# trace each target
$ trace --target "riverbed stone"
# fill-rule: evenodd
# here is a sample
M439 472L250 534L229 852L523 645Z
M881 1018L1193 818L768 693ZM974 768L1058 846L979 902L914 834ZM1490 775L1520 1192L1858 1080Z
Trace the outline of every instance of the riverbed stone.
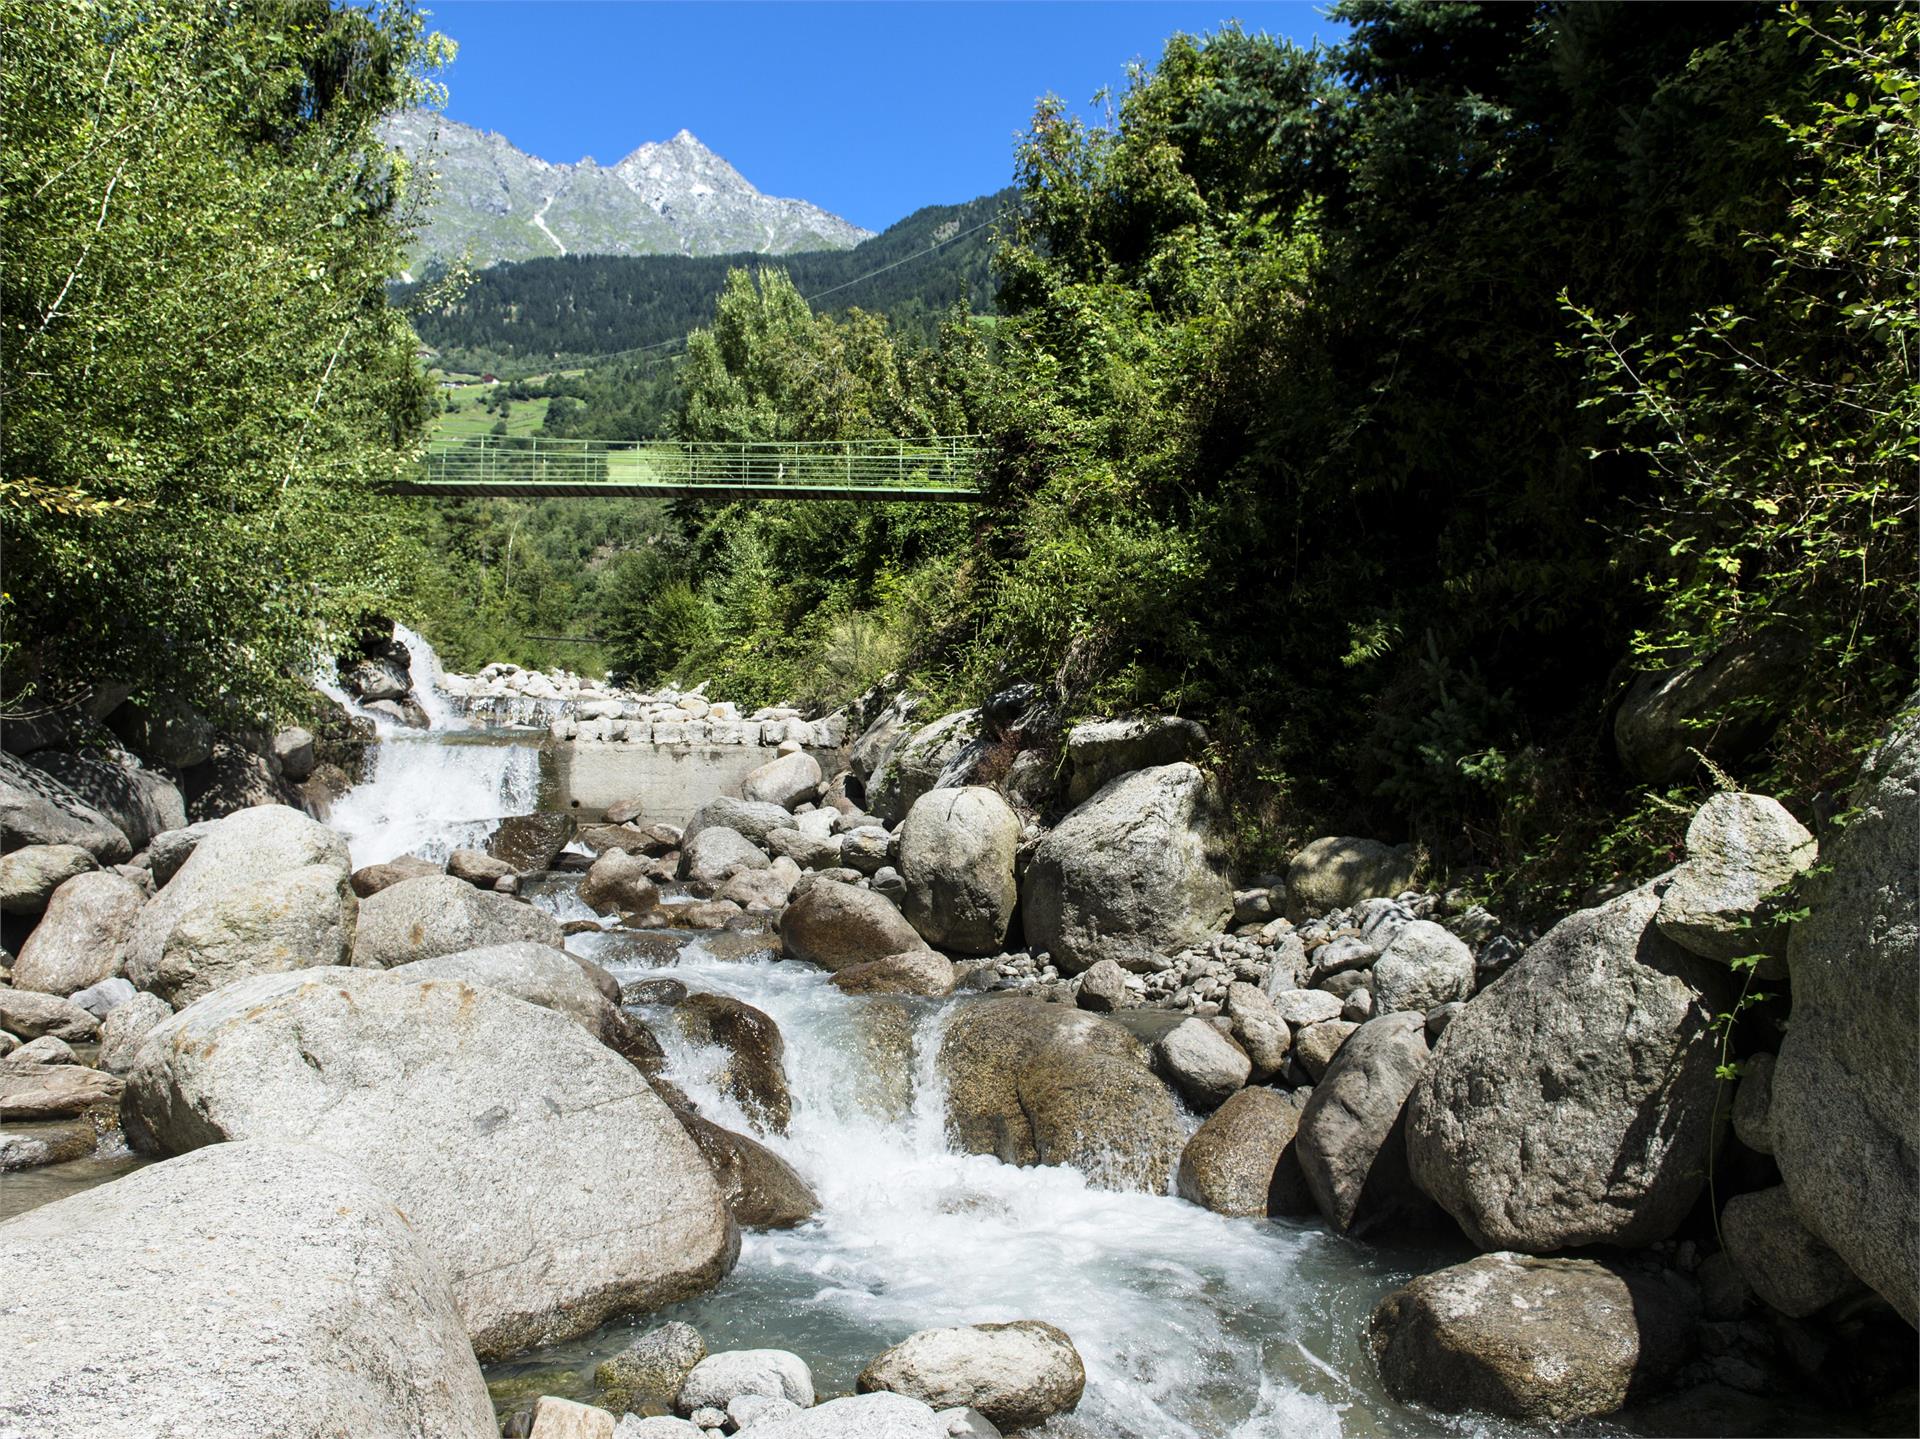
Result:
M512 866L480 849L468 848L456 848L449 855L445 871L454 877L481 888L493 888L500 880L515 877L516 871Z
M805 887L786 908L779 919L779 931L789 956L821 965L832 971L925 947L917 931L890 901L870 891L822 876Z
M315 735L310 731L300 726L291 726L276 732L271 743L271 752L285 778L295 783L303 781L311 775L317 764Z
M1112 960L1102 960L1089 967L1081 976L1076 998L1079 1007L1098 1013L1109 1013L1127 1007L1131 998L1126 981L1126 972Z
M609 1408L618 1414L638 1409L648 1399L671 1404L685 1377L707 1354L707 1347L697 1328L681 1321L672 1321L647 1331L616 1356L597 1365L593 1378Z
M1736 1195L1723 1206L1718 1230L1732 1264L1754 1293L1768 1305L1791 1318L1805 1318L1862 1287L1846 1264L1800 1220L1784 1185Z
M1233 1095L1213 1113L1187 1143L1181 1155L1175 1183L1181 1197L1215 1212L1233 1216L1304 1216L1316 1213L1315 1201L1306 1184L1293 1143L1308 1092L1249 1087Z
M971 1407L1001 1429L1027 1429L1077 1407L1086 1383L1085 1367L1068 1334L1054 1326L1036 1319L922 1330L875 1356L861 1371L855 1383L861 1393L884 1391L907 1395L938 1409Z
M1407 1110L1407 1145L1414 1178L1482 1248L1545 1253L1587 1244L1642 1247L1673 1234L1699 1195L1722 1125L1713 1016L1729 1004L1726 968L1681 950L1653 922L1660 900L1655 886L1646 886L1563 920L1529 949L1500 980L1460 1007L1447 1027Z
M0 1067L25 1070L37 1065L50 1064L74 1064L78 1062L75 1052L65 1041L51 1035L44 1035L22 1045L0 1061Z
M1373 897L1393 897L1413 886L1417 866L1410 850L1363 837L1323 836L1303 847L1289 862L1286 884L1286 913L1296 923L1339 909L1349 908Z
M983 726L979 709L969 709L948 714L903 736L891 749L867 781L867 806L889 826L901 822L921 795L939 787L945 770L960 754L981 737ZM956 777L951 784L965 784L965 777Z
M718 1087L732 1097L756 1125L776 1133L785 1133L791 1118L792 1102L783 1063L784 1041L776 1022L763 1011L725 994L695 993L673 1008L673 1021L684 1037L696 1045L717 1046L729 1056L715 1079Z
M102 1071L77 1064L14 1064L25 1046L0 1062L0 1120L27 1121L69 1118L97 1111L110 1114L121 1098L123 1081Z
M158 964L143 973L144 986L179 1008L232 980L251 974L345 964L352 953L359 903L351 891L345 869L337 864L317 864L263 876L228 888L182 915L168 933Z
M731 1399L743 1394L756 1394L785 1399L803 1409L813 1407L815 1392L810 1369L798 1355L780 1349L742 1349L710 1354L696 1364L683 1380L674 1405L683 1416L706 1406L722 1410Z
M1777 800L1761 795L1722 791L1709 798L1692 819L1686 833L1687 860L1672 873L1655 920L1662 933L1692 953L1723 962L1755 954L1765 955L1759 971L1762 978L1785 978L1787 927L1771 919L1772 896L1815 860L1814 838Z
M99 1021L94 1015L60 996L0 986L0 1029L25 1042L48 1034L70 1042L83 1042L91 1039L98 1033Z
M1395 1013L1359 1025L1327 1068L1301 1113L1294 1145L1306 1183L1322 1214L1341 1232L1359 1235L1395 1220L1418 1216L1429 1207L1427 1199L1414 1185L1408 1170L1404 1115L1407 1099L1430 1060L1423 1013Z
M910 1397L886 1392L877 1392L833 1399L786 1419L766 1421L747 1431L755 1439L952 1439L947 1420L939 1417L931 1406Z
M810 1220L819 1210L819 1200L809 1184L790 1164L755 1139L723 1127L687 1109L676 1108L677 1116L704 1156L736 1223L746 1229L789 1229Z
M73 1118L31 1122L9 1122L0 1126L0 1176L91 1157L100 1144L101 1128L95 1116L83 1115Z
M0 855L0 912L16 915L38 915L45 911L55 892L69 880L85 872L98 870L100 865L89 850L74 844L29 844Z
M141 1044L121 1110L128 1141L145 1152L179 1152L222 1141L295 1135L349 1157L398 1205L451 1278L456 1303L477 1352L490 1358L585 1332L614 1316L658 1307L701 1291L728 1271L737 1252L737 1232L697 1147L640 1073L566 1018L482 985L335 967L256 976L230 984L159 1025Z
M775 804L789 811L817 795L824 778L818 761L802 750L773 759L749 772L741 782L741 798L750 802Z
M1215 1109L1247 1082L1252 1065L1244 1051L1214 1025L1203 1019L1187 1018L1175 1024L1153 1044L1157 1064L1193 1107L1205 1111Z
M766 846L773 831L797 827L796 817L781 806L768 802L746 800L723 796L706 802L690 819L679 840L682 847L690 843L705 829L716 826L729 829L746 837L757 846Z
M1291 1052L1291 1032L1272 1002L1258 986L1237 981L1227 987L1226 1012L1231 1021L1235 1038L1251 1064L1250 1079L1257 1083L1266 1083L1284 1070Z
M837 839L815 833L803 828L770 830L765 841L774 856L789 858L803 870L820 870L838 867L840 855L840 845Z
M942 1041L937 1063L946 1082L947 1132L952 1143L969 1152L993 1154L1011 1165L1069 1164L1081 1170L1096 1187L1164 1194L1182 1143L1172 1092L1151 1069L1149 1048L1114 1021L1080 1010L1014 994L972 1000L955 1007Z
M352 953L352 965L363 968L388 968L415 960L502 944L526 942L558 948L562 941L559 922L548 914L514 898L480 890L450 875L433 874L399 882L361 902Z
M636 1046L646 1046L647 1040L636 1040L630 1032L640 1026L620 1010L618 982L612 982L613 1000L579 959L553 947L524 941L477 948L393 966L392 973L414 980L455 980L486 986L568 1018L616 1052L634 1060Z
M1542 1258L1498 1251L1418 1278L1382 1299L1368 1326L1373 1353L1386 1388L1398 1399L1447 1412L1482 1411L1529 1424L1565 1424L1612 1413L1663 1383L1690 1355L1698 1304L1677 1280L1595 1260Z
M122 1077L131 1070L139 1045L149 1032L172 1015L173 1008L157 995L141 991L131 1000L110 1012L102 1023L97 1064L101 1069Z
M1189 719L1165 715L1119 720L1090 721L1074 726L1066 736L1066 757L1068 773L1067 803L1076 806L1085 802L1109 782L1126 773L1200 758L1209 738L1205 727Z
M996 954L1006 948L1019 895L1014 864L1022 829L1018 816L996 792L980 786L930 791L913 802L900 833L899 870L905 882L904 914L926 941L945 950L972 955Z
M642 914L657 907L660 900L659 890L652 878L652 868L647 860L634 853L610 847L595 859L580 883L578 893L580 900L598 913Z
M709 886L718 886L740 870L764 870L770 865L768 855L746 836L723 826L711 825L701 829L691 840L684 841L677 872L681 879Z
M791 861L782 859L765 869L738 870L716 890L715 898L736 904L749 913L768 915L777 914L786 904L797 875L791 867Z
M1113 781L1069 815L1038 844L1020 885L1025 939L1033 949L1045 951L1063 974L1078 974L1103 958L1134 971L1165 969L1167 956L1219 932L1232 912L1232 891L1215 855L1214 800L1202 772L1185 762L1132 772Z
M1275 1009L1284 1022L1296 1031L1310 1025L1339 1018L1343 1002L1339 997L1322 990L1306 989L1285 989L1272 996Z
M1851 798L1854 818L1824 841L1820 858L1825 871L1810 895L1811 916L1795 926L1788 946L1794 1009L1774 1067L1769 1126L1781 1175L1799 1218L1911 1324L1920 1322L1920 1172L1920 1065L1915 1064L1915 1035L1920 1032L1920 818L1920 694L1915 694L1865 766Z
M31 845L72 845L87 851L101 864L110 865L126 861L134 851L126 835L73 789L50 774L9 753L0 753L0 846L9 852Z
M1473 954L1466 944L1435 922L1415 919L1400 928L1371 969L1372 1012L1381 1015L1401 1011L1425 1012L1441 1004L1467 999L1472 993L1476 973Z
M615 1415L606 1410L553 1395L543 1395L535 1402L526 1439L615 1439L617 1421Z
M560 854L575 837L577 826L573 814L563 811L547 811L504 818L485 842L485 852L508 865L513 872L521 874L545 871L554 868Z
M1776 1059L1772 1053L1760 1053L1743 1061L1731 1111L1731 1122L1735 1135L1743 1144L1761 1154L1772 1155L1774 1146L1771 1124L1772 1082Z
M364 900L407 880L444 874L442 865L418 856L404 855L391 860L363 867L352 872L349 883L357 897Z
M297 807L299 793L276 773L268 760L237 740L223 737L216 739L210 759L183 775L188 791L188 815L195 821L224 818L253 806ZM425 717L420 715L418 727L425 728Z
M142 766L136 758L121 751L74 753L56 750L36 751L30 762L63 783L122 832L135 853L148 848L155 836L187 825L186 802L179 788L163 775Z
M0 1345L9 1357L0 1378L0 1429L52 1439L91 1439L110 1434L222 1439L245 1434L317 1439L376 1434L401 1439L489 1439L498 1432L482 1375L466 1340L444 1274L403 1214L350 1161L312 1147L274 1143L223 1144L134 1172L96 1189L36 1208L0 1226L0 1267L8 1276L7 1303L0 1306Z
M122 972L133 926L148 897L139 886L112 871L94 870L73 876L55 891L42 918L22 945L13 967L12 982L17 988L68 996Z
M833 975L834 986L849 994L872 995L894 994L939 997L951 994L957 983L956 966L943 955L923 947L874 961L843 967Z
M1358 1024L1340 1017L1306 1025L1295 1032L1292 1049L1293 1059L1312 1082L1318 1082L1336 1058L1341 1048L1358 1028Z
M70 1001L104 1022L112 1010L134 999L139 992L124 977L112 976L69 994Z

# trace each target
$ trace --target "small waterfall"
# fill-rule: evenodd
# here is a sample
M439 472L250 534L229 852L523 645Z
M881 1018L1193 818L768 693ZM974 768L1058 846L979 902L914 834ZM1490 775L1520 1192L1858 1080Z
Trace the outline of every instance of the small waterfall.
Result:
M395 624L395 636L406 648L409 654L409 675L414 696L429 720L429 729L435 732L465 727L464 717L452 704L439 683L443 672L438 656L425 639L403 624Z

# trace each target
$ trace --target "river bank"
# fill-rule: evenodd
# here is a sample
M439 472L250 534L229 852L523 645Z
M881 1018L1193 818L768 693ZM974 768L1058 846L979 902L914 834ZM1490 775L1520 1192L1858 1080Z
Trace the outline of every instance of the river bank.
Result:
M342 1255L382 1254L396 1285L465 1337L389 1374L399 1338L321 1311L307 1363L335 1410L379 1414L370 1432L611 1433L624 1410L681 1414L776 1439L804 1419L779 1408L725 1419L733 1392L619 1378L681 1323L715 1356L776 1350L784 1401L890 1387L925 1405L877 1432L991 1433L938 1398L1014 1366L1051 1409L1001 1409L1049 1435L1524 1433L1546 1421L1598 1432L1895 1432L1910 1395L1898 1265L1874 1266L1875 1216L1825 1195L1818 1234L1794 1200L1809 1137L1793 1077L1828 1062L1832 986L1795 979L1792 1042L1757 1026L1786 1007L1735 1009L1732 968L1776 881L1812 863L1814 839L1750 795L1710 804L1683 870L1532 934L1419 882L1415 855L1367 838L1326 836L1269 877L1221 871L1195 725L1171 719L1060 727L1030 688L945 716L884 690L839 716L742 715L701 695L623 696L506 675L449 677L406 635L373 674L343 673L341 699L373 728L358 783L315 803L326 825L273 802L115 845L75 791L34 822L70 828L8 849L10 969L5 1164L18 1167L55 1133L16 1122L28 1104L86 1157L63 1161L76 1191L0 1229L35 1286L6 1312L32 1362L0 1392L0 1415L71 1433L121 1404L70 1378L101 1355L60 1317L82 1289L139 1311L164 1278L74 1269L115 1207L181 1186L202 1239L243 1229L275 1205L283 1170L400 1208L415 1236L334 1235ZM1914 736L1899 735L1862 790L1884 829L1824 857L1849 873L1912 832ZM1796 962L1854 923L1890 964L1913 924L1911 876L1796 930ZM120 1389L161 1402L175 1386L131 1332L111 1341ZM1061 1332L1010 1362L970 1326L1027 1323ZM947 1364L881 1360L915 1333L956 1327ZM1863 1129L1826 1162L1897 1184ZM202 1383L233 1404L265 1403L213 1352ZM1717 1079L1722 1013L1740 1014L1740 1085ZM254 1318L189 1304L181 1321L204 1340ZM1849 1102L1821 1071L1820 1101L1882 1123L1878 1091ZM565 783L567 751L598 768L592 798ZM364 1361L378 1377L350 1398L342 1375ZM37 1166L36 1198L61 1185L58 1163ZM304 764L297 735L264 748ZM226 1283L205 1265L178 1281Z

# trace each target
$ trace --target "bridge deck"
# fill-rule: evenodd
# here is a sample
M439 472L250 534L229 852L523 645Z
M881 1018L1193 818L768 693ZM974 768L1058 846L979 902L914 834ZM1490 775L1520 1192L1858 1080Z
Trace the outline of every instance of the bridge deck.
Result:
M390 486L392 494L461 498L663 498L847 500L910 502L972 502L984 498L976 480L981 453L972 435L827 442L629 442L485 435L431 442L417 476Z

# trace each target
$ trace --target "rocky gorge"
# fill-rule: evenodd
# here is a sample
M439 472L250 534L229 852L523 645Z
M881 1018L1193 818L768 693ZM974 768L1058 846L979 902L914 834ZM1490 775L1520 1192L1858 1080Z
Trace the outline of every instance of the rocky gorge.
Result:
M101 711L81 737L26 735L0 761L0 886L9 972L0 992L0 1249L7 1257L0 1432L671 1436L1420 1434L1429 1432L1900 1433L1914 1419L1920 900L1920 724L1909 710L1868 760L1844 818L1816 835L1771 797L1726 790L1698 809L1675 869L1532 930L1505 924L1463 890L1429 887L1413 848L1337 834L1303 845L1281 874L1231 874L1201 726L1170 715L1066 723L1040 686L1013 686L951 713L891 684L826 717L511 669L450 677L406 630L342 662L324 723L267 736L221 736L190 712ZM588 755L598 791L559 781Z

